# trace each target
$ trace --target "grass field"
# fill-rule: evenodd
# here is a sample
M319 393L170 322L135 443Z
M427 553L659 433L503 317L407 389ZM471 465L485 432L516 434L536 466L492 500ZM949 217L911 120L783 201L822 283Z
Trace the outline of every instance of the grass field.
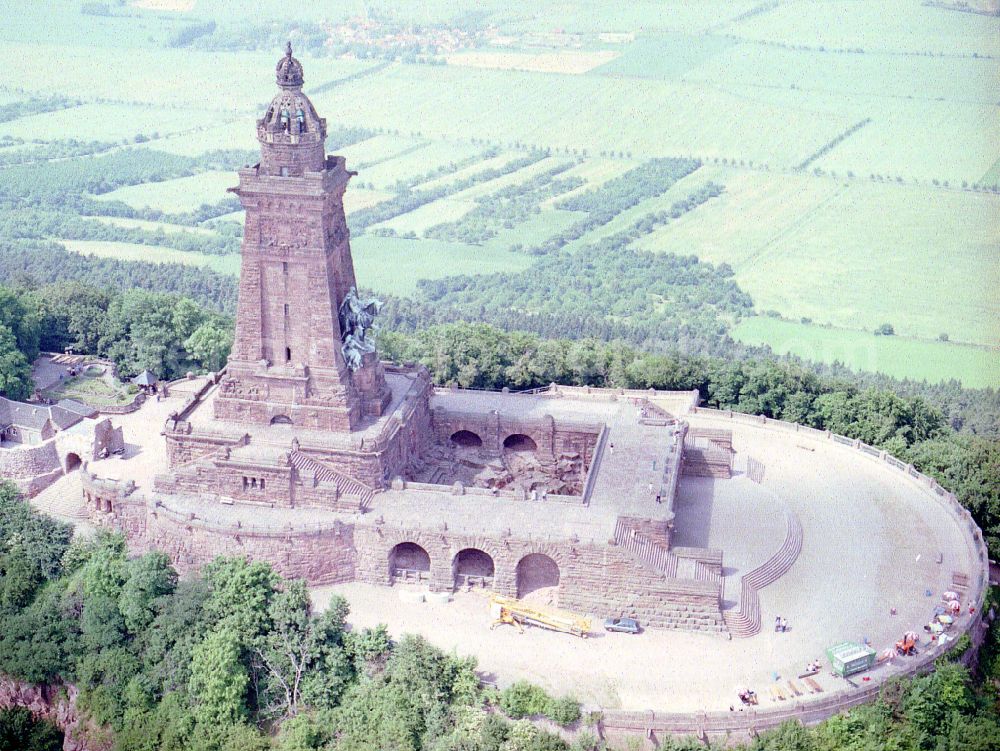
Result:
M425 174L441 166L455 163L482 152L483 148L471 144L449 141L436 141L428 143L417 149L359 170L358 180L374 184L378 188L388 188L400 179Z
M156 182L127 186L94 197L100 200L119 200L135 208L149 207L167 212L183 212L197 209L203 204L215 204L229 196L225 189L238 185L238 178L235 173L219 171L207 171L195 175Z
M882 0L878 2L858 2L854 0L827 0L823 2L808 0L795 0L728 26L726 31L743 37L792 45L804 45L834 49L839 48L890 51L1000 55L1000 37L996 33L996 20L982 16L924 6L916 0Z
M83 241L52 238L67 248L71 252L126 261L138 261L150 263L176 263L187 265L205 267L220 273L238 276L241 259L239 255L213 255L182 251L170 248L129 243L105 241Z
M737 44L728 38L703 35L689 35L669 32L639 38L627 46L623 54L593 71L607 76L633 76L653 78L679 78L685 73L708 63L713 58Z
M356 211L373 206L393 196L390 192L355 187L351 187L346 192L344 196L344 203L345 211L348 215Z
M398 233L413 232L421 236L429 227L446 222L453 222L458 220L475 207L475 203L471 201L459 201L445 198L424 205L411 212L401 215L374 226L379 227L391 228Z
M419 279L437 279L459 274L478 274L504 271L515 272L528 268L534 260L526 255L495 250L488 253L465 245L427 240L418 241L368 236L361 236L351 241L357 277L361 286L383 293L402 295L412 294Z
M755 345L767 344L778 353L795 355L806 359L830 364L839 362L857 370L879 372L893 377L927 381L932 383L960 377L964 385L971 388L1000 387L1000 349L892 336L876 336L872 333L791 322L774 318L758 316L742 320L733 331L734 338L745 343Z
M31 115L6 122L0 123L0 136L29 137L45 141L72 138L84 140L120 141L124 139L132 140L138 133L150 138L155 131L163 134L189 130L195 127L203 113L194 109L136 105L131 104L87 103L80 106Z
M209 228L175 224L122 217L116 217L94 216L89 218L105 224L127 228L137 228L152 231L162 231L167 234L171 233L186 232L211 236L217 234Z
M425 137L466 138L471 137L556 147L585 148L594 153L608 149L631 151L637 155L726 156L792 167L852 124L852 120L832 112L818 119L814 111L774 106L713 88L655 79L620 78L611 85L606 77L597 75L570 76L438 66L430 67L395 65L363 79L351 81L316 98L316 107L338 113L338 120L357 125L372 124L408 132L416 126Z
M352 239L352 250L359 284L382 293L404 295L413 293L419 279L436 279L458 274L491 273L501 271L517 272L528 268L534 260L525 255L496 249L486 254L479 249L459 244L430 241L416 241L368 236ZM208 268L223 274L239 276L240 255L216 256L161 247L118 242L65 240L54 238L72 252L129 261L139 261L155 263L177 263Z
M614 50L566 51L533 53L506 51L485 51L465 52L447 55L446 60L449 65L502 70L514 70L575 75L585 73L601 66L616 58L620 53Z
M338 150L338 154L343 155L347 160L348 169L362 169L388 161L399 155L417 151L426 143L418 138L387 134L380 134Z
M641 240L639 246L650 250L692 253L710 262L731 264L742 287L752 295L759 310L773 309L790 318L809 317L817 322L869 331L888 321L899 334L930 339L947 332L952 340L994 345L1000 342L1000 301L996 294L1000 280L996 251L1000 244L1000 227L995 220L1000 204L998 197L951 191L757 174L738 173L725 180L727 193Z

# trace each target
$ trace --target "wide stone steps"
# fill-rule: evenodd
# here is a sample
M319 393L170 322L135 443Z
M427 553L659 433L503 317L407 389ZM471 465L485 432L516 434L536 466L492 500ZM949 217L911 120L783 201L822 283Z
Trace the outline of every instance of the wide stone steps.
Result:
M737 610L724 611L723 616L731 634L736 638L746 638L761 632L761 615L758 591L771 584L785 574L792 566L801 552L803 541L803 530L797 515L789 511L786 515L786 537L778 551L763 564L741 578L740 606Z
M61 477L30 500L31 505L38 510L48 515L67 522L72 523L88 519L88 511L82 495L82 488L79 470L75 471Z

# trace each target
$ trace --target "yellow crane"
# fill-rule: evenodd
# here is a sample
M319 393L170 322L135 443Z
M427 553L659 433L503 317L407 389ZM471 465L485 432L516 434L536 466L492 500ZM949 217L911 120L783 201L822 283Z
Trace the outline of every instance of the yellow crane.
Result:
M524 603L516 599L493 594L490 597L490 611L494 619L491 625L491 630L497 626L507 624L512 625L522 632L525 624L586 638L589 634L591 626L590 620L576 614L551 608L545 608L532 604Z

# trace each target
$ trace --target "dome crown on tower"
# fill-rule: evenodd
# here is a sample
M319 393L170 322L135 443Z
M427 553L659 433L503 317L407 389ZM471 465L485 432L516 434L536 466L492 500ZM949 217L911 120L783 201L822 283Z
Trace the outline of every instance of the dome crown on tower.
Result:
M292 88L301 87L304 81L302 64L292 56L292 47L290 41L287 43L285 56L280 59L276 67L276 77L278 86L282 88Z
M326 137L326 121L318 115L309 98L302 92L303 72L301 63L293 57L290 41L285 55L276 66L277 83L280 89L270 103L263 117L257 121L258 138L262 146L261 168L265 173L286 176L300 176L306 171L321 171L325 164L324 146Z

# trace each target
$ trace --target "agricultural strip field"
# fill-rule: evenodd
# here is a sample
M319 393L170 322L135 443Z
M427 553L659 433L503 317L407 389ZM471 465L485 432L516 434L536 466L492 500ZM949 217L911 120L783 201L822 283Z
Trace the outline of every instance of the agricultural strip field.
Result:
M416 150L359 170L358 180L373 184L378 188L388 188L401 179L427 173L442 166L458 162L482 152L482 148L465 143L446 141L434 141ZM357 165L348 160L348 169L356 169Z
M521 271L529 267L534 260L526 255L501 251L484 254L464 245L434 241L411 241L395 238L364 236L352 240L352 248L357 276L361 285L380 293L401 295L412 294L419 279L436 279L453 275ZM77 241L52 238L72 252L129 261L140 261L158 263L177 263L203 267L236 277L240 273L240 255L221 256L181 251L170 248L109 241Z
M869 332L824 327L759 316L743 319L733 330L734 339L752 345L768 345L776 352L830 364L838 362L857 370L879 372L893 377L927 381L932 383L956 378L960 374L963 385L970 388L1000 387L1000 349L892 336L877 336Z
M149 138L154 132L165 133L188 131L196 127L203 113L194 109L105 103L86 103L79 106L30 115L0 124L0 137L6 136L25 137L42 140L55 140L71 137L79 140L130 141L137 135L142 134Z
M504 150L495 156L486 158L464 167L456 172L432 178L415 186L419 190L428 190L450 185L492 169L498 169L513 161L526 156L525 152L510 150ZM418 176L426 172L418 169L414 171L414 175Z
M534 53L503 51L487 51L465 52L447 55L445 59L449 65L500 70L517 70L544 73L568 74L572 75L585 73L601 66L616 58L620 53L614 50L595 50L593 51L565 51Z
M932 339L945 332L954 340L989 345L1000 343L1000 301L996 294L1000 280L996 261L1000 238L1000 225L996 223L1000 202L995 196L901 186L736 172L725 180L726 193L640 240L637 247L663 252L692 253L707 261L732 265L738 282L753 298L758 310L774 309L788 318L810 317L818 323L869 331L888 321L901 335Z
M429 240L417 241L366 235L351 239L351 243L357 277L361 285L379 292L400 295L412 294L419 279L437 279L460 274L480 274L523 271L533 263L533 259L525 255L503 251L480 252L465 245Z
M224 54L197 51L132 47L127 51L127 64L107 64L92 47L11 41L0 45L0 69L4 70L6 80L15 81L20 88L39 93L57 93L87 99L106 99L164 106L201 107L200 114L190 125L209 124L216 112L224 112L226 121L239 114L254 113L273 96L274 76L248 75L250 71L272 71L275 63L274 52L228 52ZM371 67L374 63L325 58L308 63L309 87L344 78ZM28 3L21 6L45 12L46 3ZM332 114L336 108L326 110Z
M333 92L317 95L314 102L320 110L337 111L339 121L354 125L377 125L408 132L418 123L423 137L476 138L558 147L583 148L596 153L605 149L624 150L646 156L729 156L788 168L800 162L854 123L850 118L830 113L819 119L812 110L778 107L718 90L654 79L622 78L610 86L606 77L595 75L569 76L437 66L393 65L363 79L348 81Z
M649 214L664 211L670 211L673 203L680 200L707 183L725 173L722 169L714 167L701 167L677 181L661 195L648 198L618 214L609 223L597 227L566 246L568 250L578 250L605 238L628 229L637 221ZM697 254L694 249L684 250L679 248L674 251L681 255Z
M420 236L430 227L445 222L452 222L457 221L474 208L476 204L471 201L461 201L444 198L421 206L413 211L398 216L373 226L376 228L389 228L400 234L408 232L413 232Z
M229 196L225 189L238 185L238 177L234 172L222 171L207 171L196 175L123 187L94 197L99 200L119 200L135 208L147 207L175 213L190 211L198 208L203 204L215 204Z
M229 255L214 255L182 251L171 248L112 241L83 241L52 238L72 252L81 254L127 261L140 261L150 263L174 263L204 267L220 273L238 276L240 267L240 256L235 254Z
M585 181L585 184L559 195L546 200L541 203L542 208L548 208L560 201L599 186L607 181L615 178L637 166L638 162L634 160L592 157L558 175L561 179L577 177Z
M389 161L395 157L410 152L415 152L425 143L419 139L409 137L386 134L381 134L337 150L337 154L345 156L349 169L359 169L369 165L374 166L380 163Z
M119 227L140 229L152 231L161 231L167 234L172 233L191 233L211 236L217 234L209 228L175 224L164 222L152 221L122 217L95 216L87 218L106 224Z
M1000 39L995 32L995 23L992 19L974 14L920 6L909 0L882 0L878 2L858 2L854 0L830 0L823 2L796 0L780 4L775 8L726 26L725 32L744 38L791 45L806 45L814 48L875 50L895 52L1000 55Z

